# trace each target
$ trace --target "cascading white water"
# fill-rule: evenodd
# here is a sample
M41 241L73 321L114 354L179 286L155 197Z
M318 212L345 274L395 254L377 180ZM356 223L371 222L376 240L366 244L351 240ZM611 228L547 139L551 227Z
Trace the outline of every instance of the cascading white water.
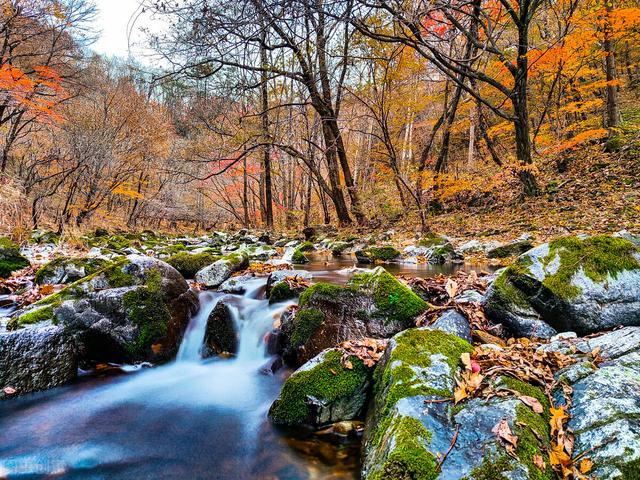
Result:
M201 351L205 335L208 318L222 297L222 294L215 292L202 292L199 297L200 305L199 311L190 321L186 330L176 358L177 362L192 361L199 361L201 358Z

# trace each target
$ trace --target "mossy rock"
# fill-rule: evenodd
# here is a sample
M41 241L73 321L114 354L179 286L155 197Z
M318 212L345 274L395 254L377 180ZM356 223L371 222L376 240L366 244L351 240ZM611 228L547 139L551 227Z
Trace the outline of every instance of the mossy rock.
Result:
M412 320L428 308L428 304L410 289L381 267L378 267L368 272L355 275L349 280L347 286L372 295L377 309L380 313L393 321L410 326Z
M583 238L573 237L560 238L531 250L519 258L499 275L488 291L485 308L490 316L508 326L515 335L549 337L559 331L574 331L580 334L587 334L623 325L640 325L640 257L640 249L627 239L603 235Z
M309 241L305 241L296 248L301 252L305 252L312 251L316 250L316 249L313 243Z
M169 264L175 268L186 278L194 278L197 272L207 266L212 264L221 257L207 252L192 254L182 250L181 252L177 253L166 260L168 264Z
M398 250L391 246L382 246L380 247L371 247L364 250L360 250L355 253L358 262L363 263L375 263L376 261L385 262L391 261L399 258L401 254Z
M49 321L56 324L57 322L54 312L54 308L50 305L43 305L30 309L23 313L18 314L9 319L7 323L7 330L12 331L28 325L32 325Z
M346 250L353 247L354 243L351 241L335 241L330 244L330 248L333 256L338 257L342 256Z
M398 334L391 340L383 357L376 367L373 377L374 382L373 399L367 419L365 434L363 478L376 480L414 478L433 480L438 476L436 449L432 443L433 432L424 424L421 413L425 408L424 400L428 398L443 399L452 397L455 384L455 377L461 354L474 350L469 343L451 334L438 330L423 328L407 330Z
M345 287L321 282L311 286L300 296L298 313L291 317L283 317L282 328L285 358L290 364L297 365L303 363L327 348L331 347L340 342L363 337L386 338L414 325L414 318L425 310L429 305L382 268L378 267L369 273L354 276Z
M309 263L309 259L307 257L300 248L297 248L293 253L291 259L292 263L295 264L304 264Z
M35 283L40 285L49 284L60 284L73 282L92 274L105 267L108 263L108 261L98 258L72 257L59 257L42 266L35 274Z
M203 284L208 287L218 287L226 280L231 277L234 273L239 272L249 267L249 256L244 252L239 253L230 253L211 264L199 270L194 277L196 281Z
M16 271L27 267L31 264L25 257L20 254L19 246L14 242L8 238L4 237L0 237L0 278L6 278Z
M347 359L353 368L346 368L342 361L342 352L334 349L324 351L301 367L286 380L279 396L269 409L269 417L274 424L292 427L304 427L317 428L340 421L358 418L362 413L366 402L370 378L370 371L359 358L352 356Z
M521 240L491 249L487 253L487 258L506 258L512 256L517 256L522 254L533 248L533 243L529 240Z

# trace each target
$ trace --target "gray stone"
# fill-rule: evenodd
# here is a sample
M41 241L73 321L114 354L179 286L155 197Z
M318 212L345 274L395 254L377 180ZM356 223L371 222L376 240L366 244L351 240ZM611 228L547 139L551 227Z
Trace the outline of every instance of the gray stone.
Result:
M203 359L217 354L226 353L236 353L238 345L238 337L232 311L229 306L224 303L224 301L219 301L209 316L207 322L203 347Z
M211 288L219 287L224 281L231 277L233 273L246 269L249 265L249 258L245 253L237 255L229 255L198 271L195 276L195 280L199 283Z
M558 250L551 251L549 244L544 244L528 252L517 260L514 267L506 269L492 284L487 293L485 304L485 309L490 317L504 324L517 336L534 336L548 338L559 332L574 331L580 335L598 332L620 326L640 325L640 268L619 271L606 275L603 281L596 281L589 276L580 265L562 266ZM560 268L571 268L575 270L567 285L561 291L556 287L550 287L547 279L557 273ZM581 240L585 242L600 242L586 247L589 255L599 254L598 248L610 250L609 237L602 236ZM629 248L634 249L633 257L640 262L640 249L629 243Z
M431 326L431 328L443 330L444 331L455 335L469 342L472 342L471 333L471 329L467 318L455 310L448 310L441 314L435 322Z
M78 361L75 347L70 337L65 333L63 328L58 326L50 326L41 328L33 327L13 332L0 334L0 399L3 395L2 388L11 387L15 389L17 395L46 389L65 384L76 378Z
M226 280L219 286L219 290L227 293L238 294L244 294L247 290L247 285L256 280L255 274L251 273L252 274L243 275L230 278Z
M348 357L352 364L352 369L345 368L341 362L342 352L337 349L327 349L304 364L285 381L280 395L271 406L268 417L275 423L281 425L312 428L316 429L337 422L357 419L363 413L370 384L370 371L357 357ZM336 388L331 382L339 383L340 389Z

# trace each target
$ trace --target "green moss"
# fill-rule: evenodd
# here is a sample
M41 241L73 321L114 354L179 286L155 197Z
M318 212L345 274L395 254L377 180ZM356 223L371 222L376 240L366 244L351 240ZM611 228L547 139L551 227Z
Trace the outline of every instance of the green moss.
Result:
M514 433L519 439L515 452L520 462L526 466L529 472L528 478L531 480L551 480L556 479L551 466L547 452L550 444L549 423L540 415L533 412L530 407L520 404L516 406L517 421L514 426ZM547 467L545 471L540 470L535 464L534 459L535 456L541 456Z
M282 281L275 284L271 289L269 296L269 303L276 303L295 297L296 293L292 290L286 282Z
M520 290L511 283L511 279L515 276L522 275L529 275L529 267L532 263L531 258L525 256L519 258L510 266L505 269L495 280L492 285L497 295L491 297L492 306L498 309L509 309L510 306L515 305L527 309L530 305L527 296Z
M313 243L309 241L305 241L297 247L297 250L304 252L311 251L315 250L315 247Z
M504 474L512 470L511 460L505 455L497 458L490 457L485 459L482 464L472 470L469 476L466 477L462 480L508 480L508 477Z
M428 308L428 304L406 286L400 282L392 275L381 268L373 270L371 273L366 273L354 275L347 285L352 288L368 290L372 293L376 308L391 321L397 321L410 327L413 319Z
M619 470L621 471L622 475L621 480L640 480L640 458L637 459L619 466Z
M46 321L55 321L54 308L51 306L46 306L34 309L21 315L13 317L7 322L7 330L15 330L20 327L27 325L35 324Z
M380 247L371 247L366 251L369 255L369 256L375 260L384 261L389 261L394 259L400 256L400 252L391 246L384 246Z
M218 260L220 257L214 255L210 253L201 253L193 254L183 251L172 256L166 261L187 278L192 278L195 276L196 272Z
M418 246L427 247L438 246L447 244L448 242L445 238L434 236L429 236L419 240L418 245Z
M326 318L323 312L317 309L302 309L297 311L293 320L293 327L290 342L293 347L297 347L306 343L309 339L317 330Z
M305 306L308 302L312 296L316 295L330 297L334 297L344 291L345 287L340 286L332 284L320 282L315 284L310 287L301 295L298 303L301 308Z
M353 356L348 358L353 365L353 369L345 369L341 362L342 353L333 349L325 355L323 362L308 370L300 370L294 373L284 384L280 395L270 408L269 417L276 423L286 425L302 425L308 422L311 413L305 401L309 396L330 403L342 398L348 398L357 393L362 387L368 376L368 369L361 360Z
M132 246L132 242L124 236L120 235L113 235L115 236L109 237L105 245L108 248L116 251L120 251L124 249Z
M20 254L19 247L16 243L5 237L0 237L0 278L5 278L10 276L13 272L29 266L30 264L28 260Z
M135 357L143 354L154 344L162 340L166 335L171 315L166 305L161 288L162 279L159 272L154 270L149 272L146 285L126 293L123 297L123 305L128 319L138 326L139 331L137 341L128 346L129 353Z
M302 264L307 263L310 261L308 259L305 255L300 249L296 249L293 253L292 258L292 263L297 264Z
M545 419L549 419L550 412L549 411L551 406L549 400L542 390L535 386L514 378L506 376L500 376L498 385L518 392L522 395L532 397L538 400L543 407Z
M573 276L581 269L588 278L595 282L600 283L606 281L609 277L616 278L619 273L628 270L640 269L640 263L634 256L639 250L635 245L626 239L602 235L581 239L574 237L565 237L550 242L548 255L543 259L546 264L551 263L559 255L560 265L557 271L553 274L546 276L543 285L560 298L568 299L573 298L581 293L581 289L571 284Z
M96 258L64 257L59 257L41 267L35 274L35 281L37 284L41 284L45 283L45 279L53 274L56 269L60 267L64 268L68 265L73 265L76 269L84 268L85 276L91 275L102 268L107 264L106 260Z
M378 471L373 472L369 479L373 480L434 480L439 476L438 462L434 455L426 448L431 439L431 434L418 419L404 416L395 419L390 426L389 434L394 436L393 448L387 455L384 463Z
M383 363L378 364L374 372L374 386L376 398L384 398L384 403L379 406L379 415L381 420L376 427L373 436L373 444L377 445L388 428L391 420L390 414L393 407L400 399L417 395L451 397L453 392L446 389L437 389L427 384L415 374L414 368L426 369L431 366L431 357L435 354L443 355L452 372L456 370L459 363L461 354L465 352L472 352L473 348L468 342L456 336L440 330L420 329L409 329L395 337L397 345L393 350L389 358Z
M504 258L516 255L520 255L531 249L534 245L528 240L524 240L515 242L495 248L491 250L487 253L488 258Z

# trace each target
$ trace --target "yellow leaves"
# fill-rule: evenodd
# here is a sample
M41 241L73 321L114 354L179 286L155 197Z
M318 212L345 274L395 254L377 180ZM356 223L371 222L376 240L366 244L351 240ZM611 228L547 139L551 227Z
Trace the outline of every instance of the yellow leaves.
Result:
M579 467L580 473L584 474L589 473L592 469L594 464L593 463L590 459L586 458L580 462L580 466Z
M456 404L474 394L480 387L485 377L479 373L480 371L479 367L471 358L470 353L466 352L462 354L460 359L465 368L460 377L456 378L456 382L457 386L454 390L454 403Z
M120 186L115 187L111 192L116 195L121 195L130 198L138 199L142 199L143 195L136 191L123 185L118 185Z
M550 421L551 431L551 435L557 435L564 432L564 424L568 418L568 414L566 412L565 407L561 406L559 408L551 407L550 412L551 416Z

